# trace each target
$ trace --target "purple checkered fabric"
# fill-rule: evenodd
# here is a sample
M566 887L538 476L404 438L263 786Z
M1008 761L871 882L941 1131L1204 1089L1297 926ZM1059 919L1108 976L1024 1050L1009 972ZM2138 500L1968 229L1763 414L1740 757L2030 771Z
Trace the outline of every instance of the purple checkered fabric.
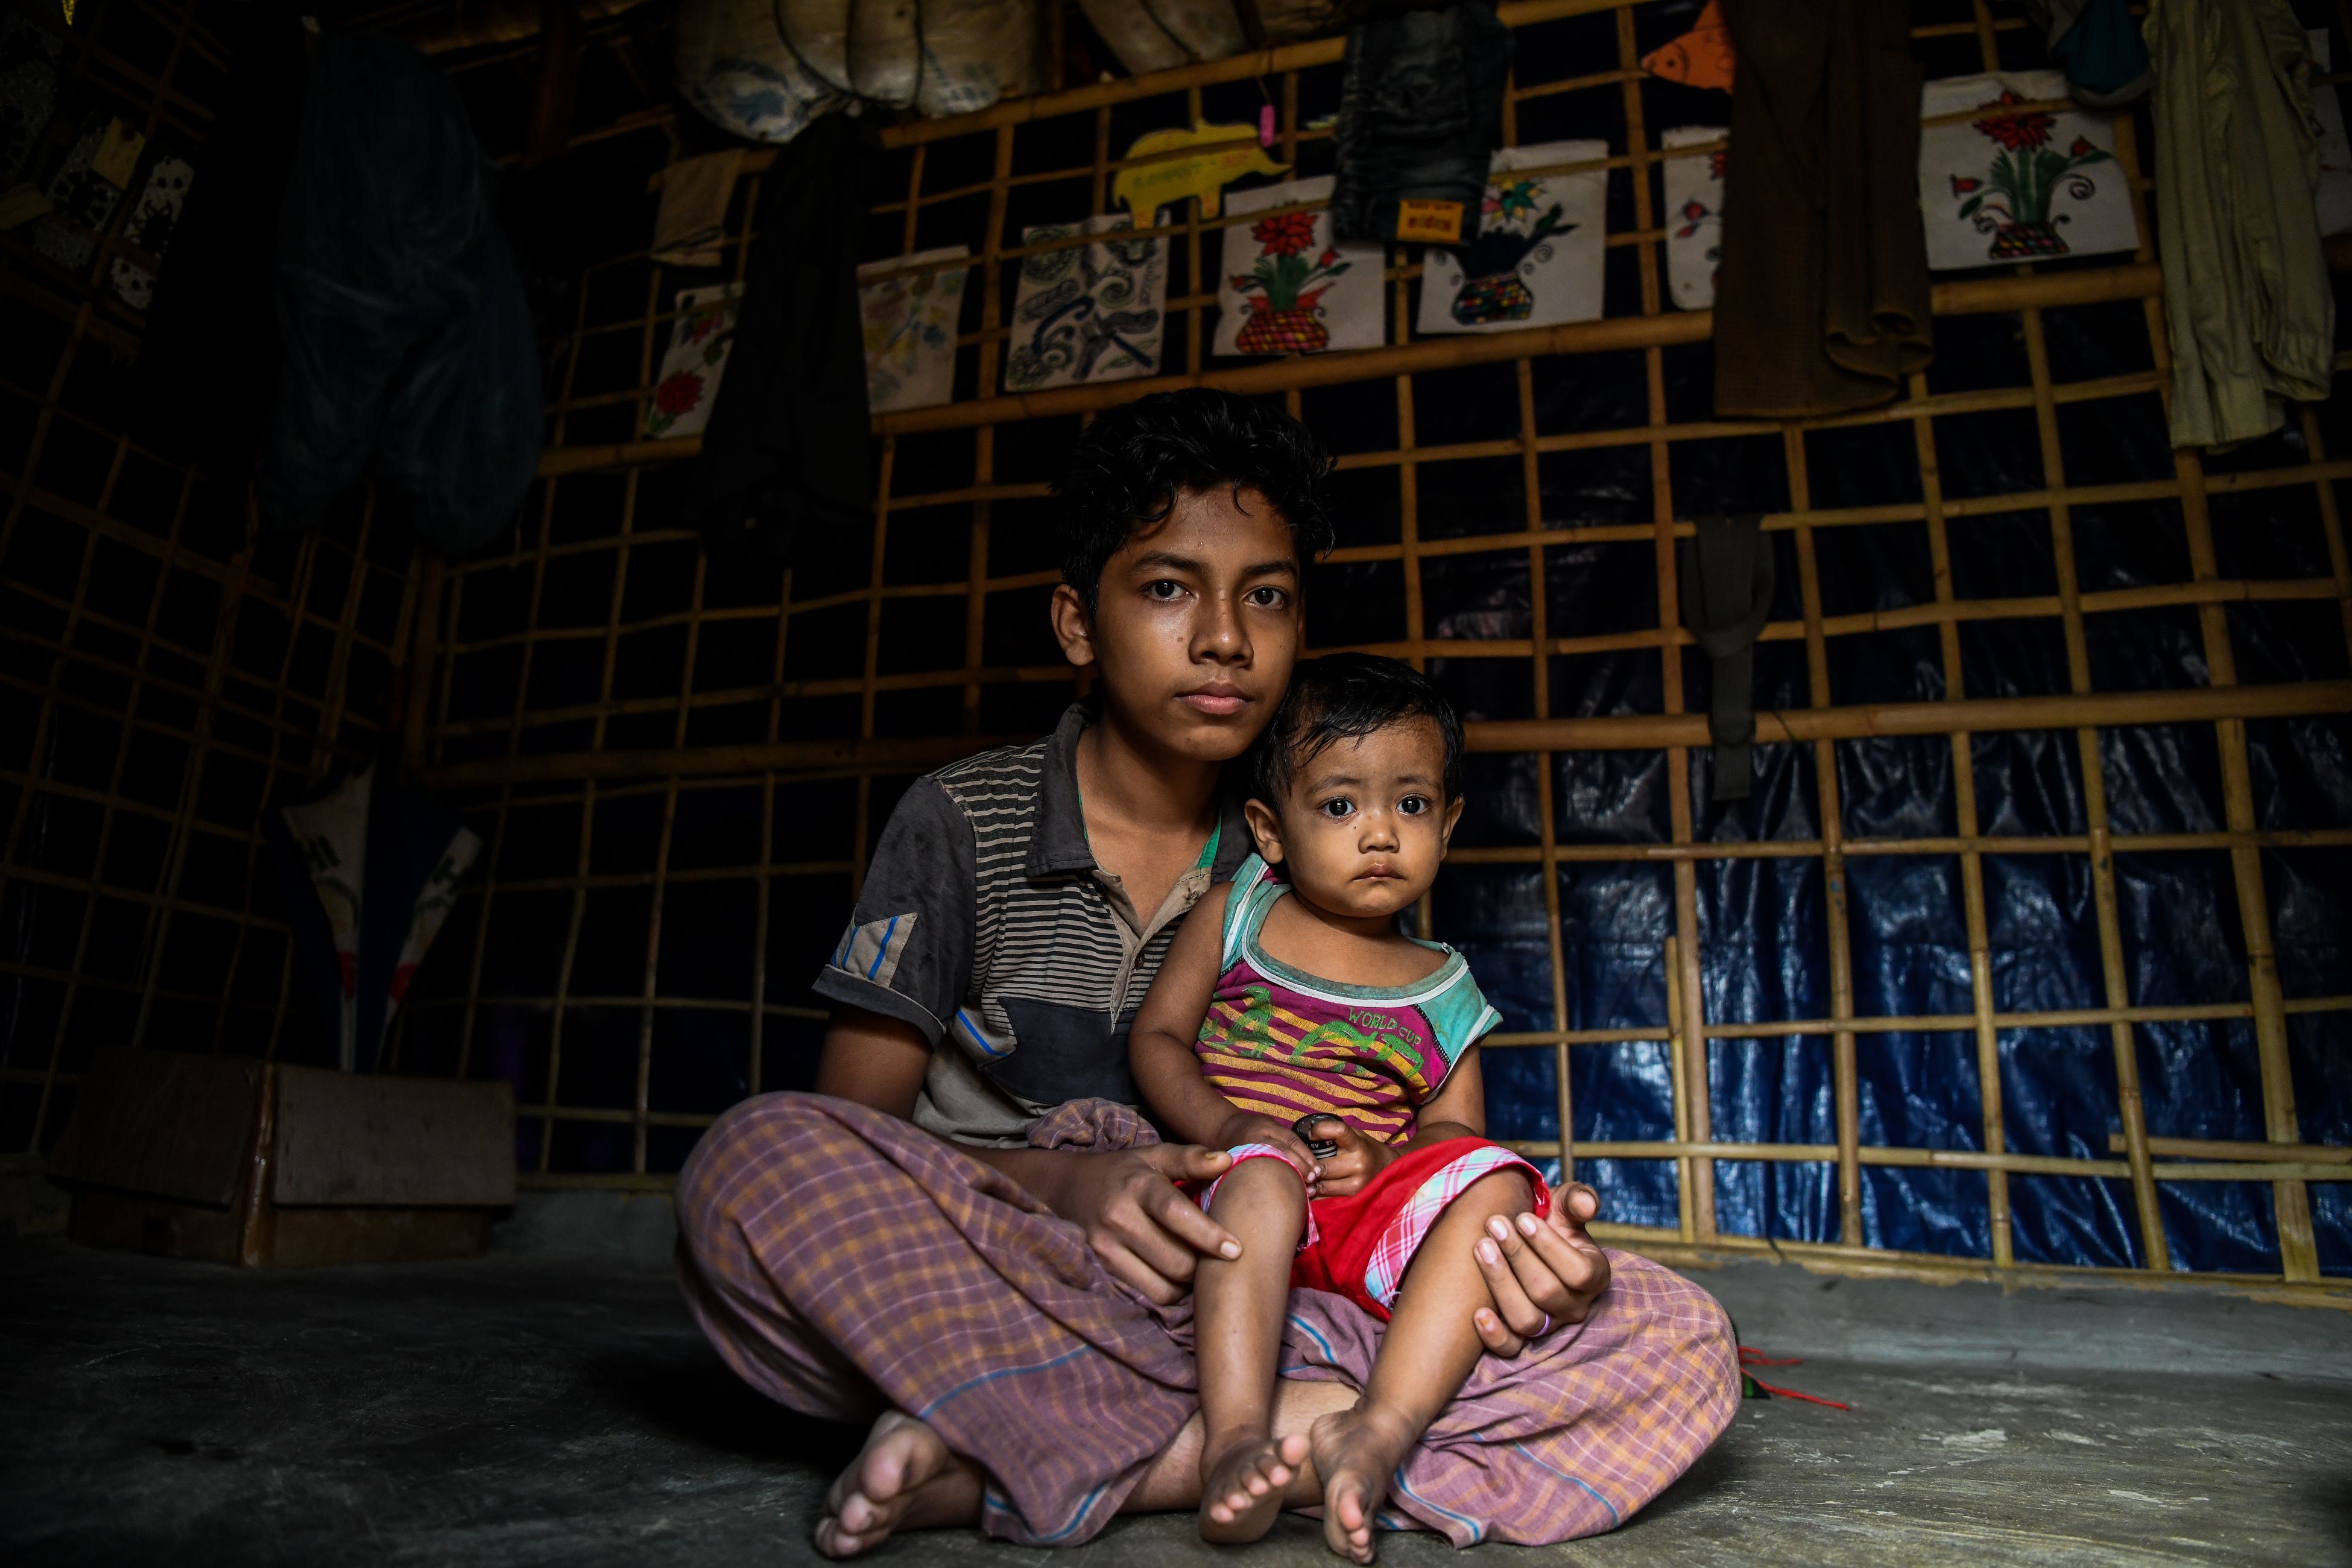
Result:
M774 1094L739 1104L711 1127L679 1179L680 1268L690 1308L730 1365L755 1387L793 1410L856 1421L894 1406L920 1417L988 1475L983 1529L1022 1545L1076 1545L1097 1534L1196 1408L1189 1301L1163 1310L1143 1301L1101 1269L1081 1233L1008 1179L904 1121L836 1099ZM1381 1520L1391 1528L1431 1528L1461 1546L1489 1540L1543 1544L1610 1530L1689 1468L1731 1421L1740 1387L1730 1324L1711 1296L1641 1258L1613 1252L1612 1286L1584 1324L1558 1327L1512 1361L1486 1356L1398 1474ZM1385 1326L1339 1297L1300 1289L1290 1299L1281 1363L1285 1377L1366 1383ZM1038 1142L1110 1149L1149 1140L1130 1111L1066 1107Z

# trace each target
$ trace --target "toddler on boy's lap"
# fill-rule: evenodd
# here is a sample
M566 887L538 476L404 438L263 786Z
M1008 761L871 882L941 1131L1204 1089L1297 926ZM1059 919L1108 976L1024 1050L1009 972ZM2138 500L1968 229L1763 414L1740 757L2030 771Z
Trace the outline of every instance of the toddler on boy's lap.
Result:
M1420 673L1391 658L1343 654L1301 663L1252 758L1252 797L1244 810L1259 852L1206 896L1180 931L1130 1033L1132 1072L1159 1124L1175 1138L1231 1152L1234 1163L1196 1196L1243 1245L1239 1258L1203 1258L1196 1275L1195 1331L1204 1436L1200 1531L1213 1542L1254 1541L1269 1529L1292 1471L1310 1456L1324 1487L1326 1540L1336 1552L1370 1563L1373 1517L1401 1461L1463 1385L1483 1352L1472 1314L1492 1300L1471 1248L1494 1219L1549 1210L1549 1191L1527 1161L1486 1139L1476 1041L1498 1023L1457 952L1400 935L1395 920L1431 887L1461 809L1462 726L1441 693ZM1358 1406L1318 1420L1308 1439L1274 1440L1270 1426L1281 1322L1292 1286L1339 1293L1391 1324Z

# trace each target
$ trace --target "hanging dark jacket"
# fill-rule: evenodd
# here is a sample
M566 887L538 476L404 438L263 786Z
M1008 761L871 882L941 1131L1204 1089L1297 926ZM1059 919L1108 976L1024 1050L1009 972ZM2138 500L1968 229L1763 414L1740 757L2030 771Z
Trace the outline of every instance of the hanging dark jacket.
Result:
M476 548L507 529L534 474L544 435L540 358L520 278L496 216L495 177L448 77L411 47L384 36L328 33L312 48L300 143L279 216L277 253L278 315L285 361L255 480L263 511L280 528L308 527L368 472L405 502L416 533L451 553Z
M1717 415L1785 418L1828 415L1886 402L1931 358L1930 299L1917 198L1920 71L1910 53L1907 0L1724 0L1738 62L1727 155L1721 250L1713 313Z
M873 483L864 350L856 272L865 212L858 122L835 114L815 123L781 150L763 184L735 342L713 405L689 484L687 513L712 547L746 547L765 559L791 561L793 540L803 530L867 527L872 520Z

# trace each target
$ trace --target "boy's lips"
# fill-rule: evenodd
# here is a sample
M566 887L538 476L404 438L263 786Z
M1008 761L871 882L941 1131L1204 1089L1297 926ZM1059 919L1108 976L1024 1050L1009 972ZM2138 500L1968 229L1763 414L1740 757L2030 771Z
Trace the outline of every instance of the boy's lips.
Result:
M1180 700L1202 712L1215 716L1229 716L1238 711L1252 700L1237 687L1225 683L1213 683L1181 695Z

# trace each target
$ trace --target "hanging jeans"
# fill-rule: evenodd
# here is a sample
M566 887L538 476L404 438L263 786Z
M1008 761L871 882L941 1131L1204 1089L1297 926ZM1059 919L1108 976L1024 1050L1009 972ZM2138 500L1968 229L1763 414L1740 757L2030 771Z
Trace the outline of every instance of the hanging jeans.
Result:
M1467 0L1445 9L1413 11L1365 23L1348 34L1338 140L1339 167L1330 209L1339 240L1459 244L1475 237L1492 152L1499 141L1501 96L1512 52L1512 37L1488 5Z

